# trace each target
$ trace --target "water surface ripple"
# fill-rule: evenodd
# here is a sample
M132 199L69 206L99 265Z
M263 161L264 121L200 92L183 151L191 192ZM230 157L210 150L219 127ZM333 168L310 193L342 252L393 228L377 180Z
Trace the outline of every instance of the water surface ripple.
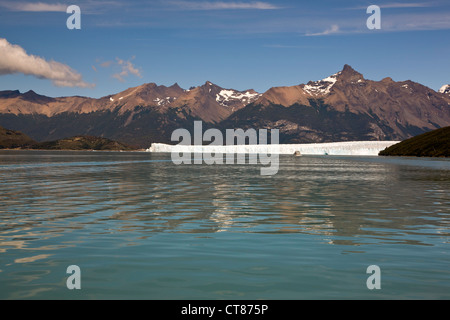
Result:
M279 173L274 176L260 176L260 166L244 165L173 165L169 154L86 152L0 151L0 298L62 299L86 298L189 299L368 299L391 298L450 299L450 254L449 250L450 220L450 161L445 159L308 156L300 158L281 156ZM366 268L374 263L382 269L382 289L371 291L366 288ZM82 273L82 289L71 291L66 288L66 267L74 264L80 266Z

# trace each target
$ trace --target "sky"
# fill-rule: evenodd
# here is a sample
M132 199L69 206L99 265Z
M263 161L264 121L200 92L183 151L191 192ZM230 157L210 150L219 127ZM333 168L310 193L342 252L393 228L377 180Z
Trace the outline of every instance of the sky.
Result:
M290 86L322 79L341 70L345 64L349 64L367 79L378 80L389 77L396 81L410 80L421 83L435 90L450 82L450 0L425 1L407 0L341 1L337 0L307 1L185 0L124 1L108 0L61 0L43 1L0 0L0 90L32 91L52 97L77 95L98 98L149 82L169 86L175 83L186 89L210 81L222 87L240 90L254 89L263 92L274 86ZM381 29L369 29L366 24L374 11L366 12L369 5L377 5L380 9ZM74 12L66 12L70 4L80 7L80 29L68 29L67 24Z

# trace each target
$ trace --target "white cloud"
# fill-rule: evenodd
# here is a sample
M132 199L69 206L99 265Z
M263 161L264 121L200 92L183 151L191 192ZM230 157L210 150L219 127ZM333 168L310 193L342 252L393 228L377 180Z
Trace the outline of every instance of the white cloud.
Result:
M113 61L104 61L106 62L102 62L100 65L100 66L105 68L110 67L113 63Z
M279 9L279 7L266 2L262 2L258 1L254 2L227 2L221 1L217 2L201 1L171 1L170 4L189 10L220 10L243 9L247 9L268 10Z
M429 7L433 6L433 3L429 2L424 2L426 3L395 3L379 4L380 8L418 8Z
M65 3L56 2L54 3L22 1L8 1L0 0L0 6L11 11L28 12L62 12L66 13L67 7L72 4L80 5L83 14L98 15L103 15L130 5L130 4L125 1L105 0L85 0L69 1Z
M0 2L0 6L2 6L8 9L13 11L34 12L65 12L68 6L60 3L52 4L39 2L35 3L29 2Z
M410 8L419 8L432 7L436 6L436 2L435 2L429 1L431 2L412 3L414 2L407 3L403 3L397 2L382 4L376 4L382 9L394 9L399 8L403 9ZM367 9L368 5L366 6L360 6L348 8L346 9L355 10L362 10Z
M441 12L439 13L412 14L384 15L384 18L382 22L382 29L389 32L406 31L429 30L446 30L450 29L450 21L448 12Z
M117 58L116 59L117 64L121 67L121 71L112 75L112 77L122 82L126 81L123 79L131 74L136 76L140 78L142 77L141 72L138 68L135 67L131 61L127 61ZM131 58L134 59L134 58L135 57ZM110 65L109 63L108 66Z
M337 25L332 25L331 28L325 30L325 31L317 33L307 33L306 36L320 36L334 34L339 32L339 26Z
M10 44L6 39L0 38L0 75L21 73L27 75L31 75L41 79L50 79L54 85L60 87L82 87L80 88L94 87L95 85L84 82L81 75L67 65L54 61L49 61L37 56L28 54L23 48L17 45Z

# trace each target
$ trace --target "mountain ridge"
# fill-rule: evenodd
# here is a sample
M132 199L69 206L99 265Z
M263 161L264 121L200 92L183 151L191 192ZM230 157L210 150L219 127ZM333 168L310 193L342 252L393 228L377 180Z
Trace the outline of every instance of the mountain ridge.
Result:
M42 96L32 91L21 94L18 90L0 91L0 125L24 132L39 141L56 139L82 134L106 137L128 143L146 147L153 142L170 142L171 132L177 128L191 128L193 120L203 120L208 127L216 127L221 130L238 127L249 128L280 128L281 139L287 142L317 142L346 141L350 139L370 140L402 140L424 132L450 125L450 95L445 92L438 92L410 80L397 82L388 77L378 81L364 79L363 75L346 64L342 70L323 79L293 86L273 87L261 94L251 89L243 91L223 88L209 81L199 86L184 90L176 83L168 87L154 83L148 83L96 99L78 96L53 98Z

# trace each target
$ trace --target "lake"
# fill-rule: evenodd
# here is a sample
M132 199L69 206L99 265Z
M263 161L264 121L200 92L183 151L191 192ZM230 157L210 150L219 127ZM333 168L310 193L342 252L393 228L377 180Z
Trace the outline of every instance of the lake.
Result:
M281 156L278 174L271 176L260 176L260 165L174 165L169 154L120 152L0 151L0 299L338 299L450 299L450 159L361 157L353 156ZM69 290L66 285L67 266L78 265L81 271L81 290ZM381 289L369 290L366 284L369 265L378 265L381 271Z

